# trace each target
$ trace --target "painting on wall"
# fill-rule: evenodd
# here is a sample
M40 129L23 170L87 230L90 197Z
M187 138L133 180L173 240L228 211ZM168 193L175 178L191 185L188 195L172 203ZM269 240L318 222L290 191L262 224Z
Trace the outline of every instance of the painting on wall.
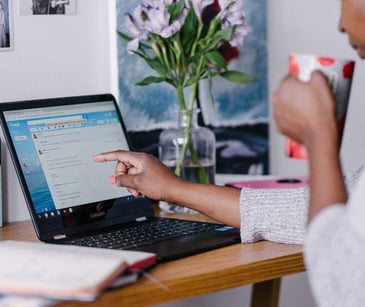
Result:
M12 19L12 12L11 1L7 0L0 0L0 51L4 51L13 49L13 40Z
M219 77L215 77L213 81L213 96L216 103L212 106L207 83L201 82L199 86L199 107L202 111L199 121L200 125L206 126L212 129L216 135L217 173L234 174L267 174L269 170L269 113L267 71L266 12L266 0L244 1L245 22L251 29L249 34L245 38L244 44L233 51L229 66L231 70L243 71L248 74L257 78L255 82L244 84L237 84L226 81ZM134 86L146 76L155 75L141 58L127 52L126 43L118 34L118 68L119 102L129 136L134 150L143 151L158 155L158 139L161 131L169 127L175 127L179 108L175 89L166 83L152 84L145 86ZM117 0L117 30L128 33L125 27L125 13L132 13L136 7L143 0L133 0L129 1Z
M76 15L76 4L77 0L20 0L19 6L20 10L20 15Z

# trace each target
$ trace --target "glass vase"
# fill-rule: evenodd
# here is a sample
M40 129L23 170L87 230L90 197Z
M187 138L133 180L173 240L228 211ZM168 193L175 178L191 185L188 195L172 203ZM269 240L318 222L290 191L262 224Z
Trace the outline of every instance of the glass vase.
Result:
M159 138L159 158L161 162L182 178L189 181L210 184L215 184L215 179L216 159L215 136L212 130L198 125L198 119L199 109L181 110L179 114L176 128L170 128L162 131ZM183 213L192 214L197 212L193 210L176 204L164 202L160 202L160 209L166 212Z

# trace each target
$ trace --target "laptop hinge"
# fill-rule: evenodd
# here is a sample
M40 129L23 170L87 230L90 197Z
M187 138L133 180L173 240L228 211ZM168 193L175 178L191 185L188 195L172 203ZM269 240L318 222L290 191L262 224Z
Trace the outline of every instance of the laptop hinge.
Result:
M53 236L54 240L56 240L65 239L66 237L66 235L64 234L57 234L59 235L55 235Z
M145 221L148 219L144 216L136 218L136 221L139 222Z

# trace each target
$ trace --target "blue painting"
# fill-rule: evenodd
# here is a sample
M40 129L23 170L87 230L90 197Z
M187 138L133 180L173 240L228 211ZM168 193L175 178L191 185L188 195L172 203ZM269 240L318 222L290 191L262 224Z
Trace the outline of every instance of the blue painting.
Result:
M207 83L201 82L199 86L199 106L201 110L200 124L211 128L215 133L217 141L217 173L248 174L267 174L269 169L268 161L269 155L269 113L267 71L266 6L266 0L244 1L244 10L246 17L246 23L251 29L242 46L238 49L238 54L229 64L230 69L244 72L258 79L254 82L246 84L237 84L226 81L218 76L213 79L213 95L215 102L214 107L210 101ZM179 106L174 88L167 84L162 83L139 87L134 85L145 77L155 74L142 59L127 52L125 41L118 36L119 103L129 136L134 150L145 151L157 155L159 132L168 127L175 127ZM117 30L126 33L124 13L132 13L141 0L133 0L127 1L117 0Z

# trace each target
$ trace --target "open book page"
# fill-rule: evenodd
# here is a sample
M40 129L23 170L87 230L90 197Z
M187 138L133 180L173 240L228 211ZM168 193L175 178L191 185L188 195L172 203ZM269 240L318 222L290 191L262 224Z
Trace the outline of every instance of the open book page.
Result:
M9 307L13 306L16 307L49 307L54 306L57 301L50 299L42 297L29 296L7 295L0 295L0 306Z
M156 259L155 255L150 253L113 250L63 245L10 241L1 241L0 246L1 261L0 266L0 294L16 294L35 295L63 299L93 300L121 274L130 267L143 268L152 265Z

